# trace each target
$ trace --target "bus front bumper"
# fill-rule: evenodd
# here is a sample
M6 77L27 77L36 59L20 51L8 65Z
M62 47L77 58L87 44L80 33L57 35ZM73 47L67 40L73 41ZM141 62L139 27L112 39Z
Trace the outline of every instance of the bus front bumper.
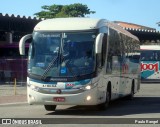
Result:
M46 94L40 93L31 89L29 86L27 89L27 93L28 103L30 104L47 105L96 105L104 102L105 101L104 92L100 92L97 87L95 87L89 90L84 91L80 93L72 94Z

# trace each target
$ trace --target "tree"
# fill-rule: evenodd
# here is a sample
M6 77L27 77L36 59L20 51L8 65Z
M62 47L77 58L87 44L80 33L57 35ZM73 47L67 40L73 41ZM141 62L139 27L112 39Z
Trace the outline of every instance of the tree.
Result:
M64 5L54 5L56 4L49 6L45 5L40 8L44 9L40 12L33 14L35 15L39 18L51 18L66 17L85 17L85 15L89 14L93 14L96 12L94 11L90 11L90 10L87 5L85 5L78 3L74 3L76 4Z

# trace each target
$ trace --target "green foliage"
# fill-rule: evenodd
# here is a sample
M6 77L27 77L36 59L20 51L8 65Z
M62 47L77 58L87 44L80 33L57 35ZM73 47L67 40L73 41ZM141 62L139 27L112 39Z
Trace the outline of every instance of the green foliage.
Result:
M45 5L40 8L44 9L40 12L33 14L40 18L52 18L67 17L85 17L85 15L93 14L96 12L94 11L90 11L90 9L86 6L88 5L84 5L79 3L74 3L76 4L64 5L54 5L56 4L49 6Z

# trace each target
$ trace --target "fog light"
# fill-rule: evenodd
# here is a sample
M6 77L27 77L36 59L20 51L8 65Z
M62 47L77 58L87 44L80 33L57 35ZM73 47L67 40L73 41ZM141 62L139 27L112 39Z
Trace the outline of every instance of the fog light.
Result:
M87 96L86 100L89 101L91 100L91 96Z

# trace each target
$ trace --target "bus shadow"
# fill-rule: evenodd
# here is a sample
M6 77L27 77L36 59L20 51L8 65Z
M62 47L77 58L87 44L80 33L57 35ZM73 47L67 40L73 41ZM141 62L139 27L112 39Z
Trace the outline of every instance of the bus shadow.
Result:
M156 113L160 113L160 97L135 97L134 100L131 101L124 98L113 101L111 103L108 109L104 111L100 111L95 108L96 107L86 106L74 106L69 108L63 109L58 109L54 112L51 112L45 115L67 115L84 116L121 116L130 115L143 114Z

